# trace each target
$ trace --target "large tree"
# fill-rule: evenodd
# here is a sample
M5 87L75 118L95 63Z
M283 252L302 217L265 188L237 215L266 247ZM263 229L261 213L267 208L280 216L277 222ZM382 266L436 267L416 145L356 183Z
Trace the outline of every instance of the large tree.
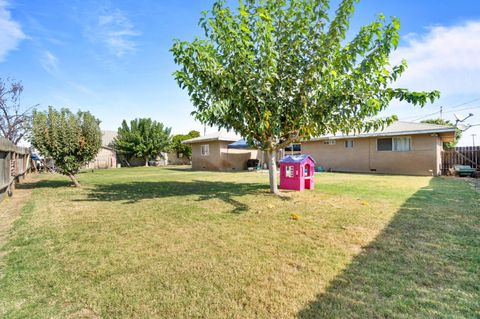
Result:
M65 107L58 111L50 106L47 111L33 111L31 143L44 157L53 159L58 172L67 176L71 179L75 186L81 186L75 176L84 165L93 160L98 153L101 147L101 139L102 135L99 124L101 122L88 112L83 112L79 111L75 114Z
M117 136L114 140L115 148L122 154L129 158L134 156L145 160L145 166L148 166L148 161L152 158L156 158L162 152L168 151L171 144L171 128L166 127L161 123L155 121L149 118L141 118L130 121L130 127L127 122L124 120L118 130Z
M455 137L453 141L449 142L444 142L443 144L443 148L446 149L454 149L458 143L462 135L462 131L458 128L456 128L455 133ZM431 119L423 120L422 123L436 124L439 125L455 127L453 123L448 120L438 118L436 119Z
M198 137L200 136L200 132L195 130L191 130L188 134L178 134L173 136L172 141L172 148L175 152L183 154L183 156L188 157L186 158L191 159L192 153L192 149L191 145L187 144L183 144L182 142L189 139Z
M172 50L175 62L181 67L174 75L180 87L186 89L195 108L193 115L203 123L235 131L245 137L249 143L267 151L269 155L270 185L271 192L277 192L276 169L276 152L289 144L313 137L341 131L347 133L377 129L396 121L395 116L379 119L374 117L388 106L393 99L403 100L413 104L423 105L439 96L439 92L413 92L403 88L394 88L393 84L406 68L406 62L396 65L389 64L389 55L397 46L399 39L399 21L394 17L390 22L380 15L376 21L361 28L356 36L347 42L346 36L350 19L354 11L354 0L343 0L330 20L329 0L247 0L239 2L237 10L230 9L223 0L215 2L212 9L204 14L200 21L206 38L197 38L190 42L175 40Z
M22 107L20 103L20 98L24 88L21 82L9 78L5 79L0 78L0 134L4 137L12 142L12 143L17 144L28 134L31 128L30 126L31 122L31 113L34 107Z

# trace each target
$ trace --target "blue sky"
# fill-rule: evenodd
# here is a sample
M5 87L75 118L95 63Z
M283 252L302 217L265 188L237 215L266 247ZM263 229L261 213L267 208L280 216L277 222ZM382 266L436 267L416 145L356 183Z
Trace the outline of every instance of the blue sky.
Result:
M73 0L69 1L25 0L0 0L0 77L10 76L22 81L25 87L22 102L26 105L39 104L41 109L50 105L90 111L102 121L102 129L116 130L124 118L128 120L138 117L151 117L172 127L174 133L183 133L192 129L203 130L201 125L189 115L193 108L185 92L179 89L171 74L176 68L169 50L174 38L188 40L203 34L197 24L201 11L210 8L214 0L136 1ZM471 112L476 115L467 121L472 124L480 124L480 1L454 0L380 0L363 0L358 4L351 26L351 37L360 26L373 20L377 13L400 17L402 26L400 47L391 58L394 62L406 57L410 67L397 85L417 90L440 89L443 97L437 102L422 109L398 103L393 104L385 114L397 114L402 120L417 120L423 117L437 117L440 106L444 107L444 117L452 120L454 111L463 116ZM472 134L478 134L476 145L480 145L480 126L466 131L460 144L472 145Z

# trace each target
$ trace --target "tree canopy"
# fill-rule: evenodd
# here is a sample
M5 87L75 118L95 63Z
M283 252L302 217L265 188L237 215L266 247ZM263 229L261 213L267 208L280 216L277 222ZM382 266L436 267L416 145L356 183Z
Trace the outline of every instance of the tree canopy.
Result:
M47 111L33 111L31 143L42 155L55 161L55 165L59 173L69 176L76 186L80 186L75 176L79 171L81 167L94 159L101 147L101 142L102 135L99 124L101 122L88 112L83 112L79 111L75 114L65 107L58 111L50 106Z
M448 142L444 142L443 144L443 148L446 149L454 149L458 143L462 135L462 131L458 128L456 128L455 133L455 137L454 141ZM425 123L434 124L448 126L454 127L455 126L451 121L438 118L436 119L428 119L421 122Z
M131 121L129 126L125 119L122 123L121 127L118 128L117 136L114 140L114 145L117 150L128 158L135 157L141 158L145 160L145 166L148 166L148 161L153 158L154 159L162 152L167 152L171 144L171 128L164 127L164 125L149 118L139 118Z
M172 50L175 62L181 67L174 74L179 86L187 90L195 109L192 114L204 124L235 131L245 137L250 144L254 144L269 153L270 185L272 193L277 191L275 157L276 151L294 142L341 131L347 133L378 129L395 121L397 117L375 118L394 99L422 106L438 97L440 92L416 92L403 88L395 88L394 83L406 69L406 61L398 65L391 65L388 58L399 42L399 20L395 18L388 20L381 15L373 22L360 28L356 36L348 42L346 36L356 0L342 0L333 17L329 16L329 0L240 0L236 10L227 6L225 1L216 1L212 9L203 13L200 24L205 34L205 38L196 38L191 42L175 40Z
M192 149L191 145L181 143L184 141L193 138L195 138L200 136L200 132L196 131L197 130L193 130L186 134L178 134L172 137L172 149L178 153L182 154L186 157L190 159L192 154Z

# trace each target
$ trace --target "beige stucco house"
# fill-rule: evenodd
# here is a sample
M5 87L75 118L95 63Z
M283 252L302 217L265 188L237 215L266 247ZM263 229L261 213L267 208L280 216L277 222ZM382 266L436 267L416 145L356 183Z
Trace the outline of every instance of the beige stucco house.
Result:
M93 161L88 164L87 168L93 169L97 169L116 168L117 164L117 154L113 146L113 140L117 133L113 131L102 131L102 146L99 152Z
M448 142L454 140L455 128L432 124L404 122L399 121L394 123L383 130L355 135L341 135L316 138L301 144L302 153L309 154L314 158L317 164L327 170L347 172L371 172L393 174L420 175L441 175L441 152L443 148L443 142Z
M240 149L232 149L228 148L228 145L241 139L240 136L230 132L220 131L214 133L183 141L183 143L192 145L192 169L197 170L236 171L247 169L247 160L252 159L257 159L260 152L256 150Z
M405 122L398 121L382 130L354 135L345 135L325 136L302 142L299 150L295 148L283 152L284 154L297 153L309 154L314 158L318 166L322 166L325 170L345 172L359 172L432 176L441 174L441 152L443 148L443 142L448 142L454 139L455 129L451 127L432 124ZM259 159L262 165L263 155L261 151L245 149L230 149L228 145L242 138L238 135L225 132L217 132L183 142L192 145L192 168L196 170L218 170L222 171L245 170L247 159Z

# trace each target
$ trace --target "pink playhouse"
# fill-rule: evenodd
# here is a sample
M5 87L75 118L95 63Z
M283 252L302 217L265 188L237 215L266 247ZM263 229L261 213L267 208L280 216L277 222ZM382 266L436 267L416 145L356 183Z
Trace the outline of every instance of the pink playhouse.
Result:
M310 155L304 154L302 155L289 155L283 158L280 162L280 188L285 189L302 191L304 189L314 189L314 173L315 161Z

